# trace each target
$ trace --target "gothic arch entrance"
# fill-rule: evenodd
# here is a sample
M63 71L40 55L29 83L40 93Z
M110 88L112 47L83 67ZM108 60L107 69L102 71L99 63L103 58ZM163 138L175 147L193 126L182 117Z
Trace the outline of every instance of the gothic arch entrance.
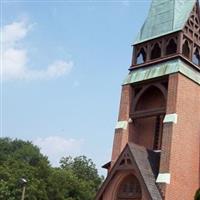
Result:
M117 191L117 195L116 200L142 200L142 193L140 184L138 180L135 176L131 174L131 175L126 176L122 181L119 186Z

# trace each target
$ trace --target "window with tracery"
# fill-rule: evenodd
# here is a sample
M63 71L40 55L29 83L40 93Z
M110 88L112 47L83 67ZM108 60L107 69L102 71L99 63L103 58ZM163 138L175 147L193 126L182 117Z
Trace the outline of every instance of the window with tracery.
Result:
M142 194L140 184L138 180L135 176L131 175L130 175L126 177L122 182L119 187L117 195L117 200L141 200L142 198Z

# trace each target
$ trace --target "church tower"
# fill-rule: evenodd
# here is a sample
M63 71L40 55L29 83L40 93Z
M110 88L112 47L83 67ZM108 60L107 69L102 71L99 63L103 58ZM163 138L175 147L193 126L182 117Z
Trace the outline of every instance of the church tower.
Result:
M113 149L111 161L103 166L108 170L108 175L96 196L96 200L193 200L196 191L200 186L200 15L199 4L197 0L152 0L148 16L143 25L133 46L133 50L132 63L128 75L123 82L118 121L116 127L114 136Z

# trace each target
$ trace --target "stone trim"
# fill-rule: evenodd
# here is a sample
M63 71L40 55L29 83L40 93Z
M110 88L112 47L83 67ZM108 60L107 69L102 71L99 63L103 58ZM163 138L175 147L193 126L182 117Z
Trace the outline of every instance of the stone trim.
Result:
M180 73L184 75L193 81L200 85L200 73L197 71L196 71L179 59L175 59L177 60L173 60L163 63L154 65L150 67L134 69L133 71L128 74L123 83L123 85L140 82L141 81L152 79L157 77L161 77L167 75L173 74L176 73Z
M159 173L157 178L156 183L163 183L170 184L171 177L170 173Z
M122 129L126 130L128 126L128 121L118 121L116 125L115 129Z
M175 113L171 114L166 114L164 118L163 123L172 123L177 124L178 117L179 116Z

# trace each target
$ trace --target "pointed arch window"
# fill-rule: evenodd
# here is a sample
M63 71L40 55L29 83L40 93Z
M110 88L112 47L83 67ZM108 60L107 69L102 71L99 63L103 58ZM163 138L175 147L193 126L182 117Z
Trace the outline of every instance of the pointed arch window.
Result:
M199 51L196 47L196 49L193 55L192 60L193 63L199 66L200 64L200 56Z
M171 39L168 44L166 48L166 55L168 55L176 53L177 49L177 45L174 40L175 39Z
M141 200L142 198L142 194L140 184L138 180L135 176L131 175L128 176L123 180L118 189L117 196L117 200L125 200L123 199L132 200Z
M146 60L146 53L143 47L138 54L137 56L136 63L137 64L141 64L145 62Z
M189 42L186 40L183 45L182 52L185 57L189 58L190 56L190 51Z
M161 49L158 43L156 43L153 48L151 52L151 59L155 59L161 57Z

